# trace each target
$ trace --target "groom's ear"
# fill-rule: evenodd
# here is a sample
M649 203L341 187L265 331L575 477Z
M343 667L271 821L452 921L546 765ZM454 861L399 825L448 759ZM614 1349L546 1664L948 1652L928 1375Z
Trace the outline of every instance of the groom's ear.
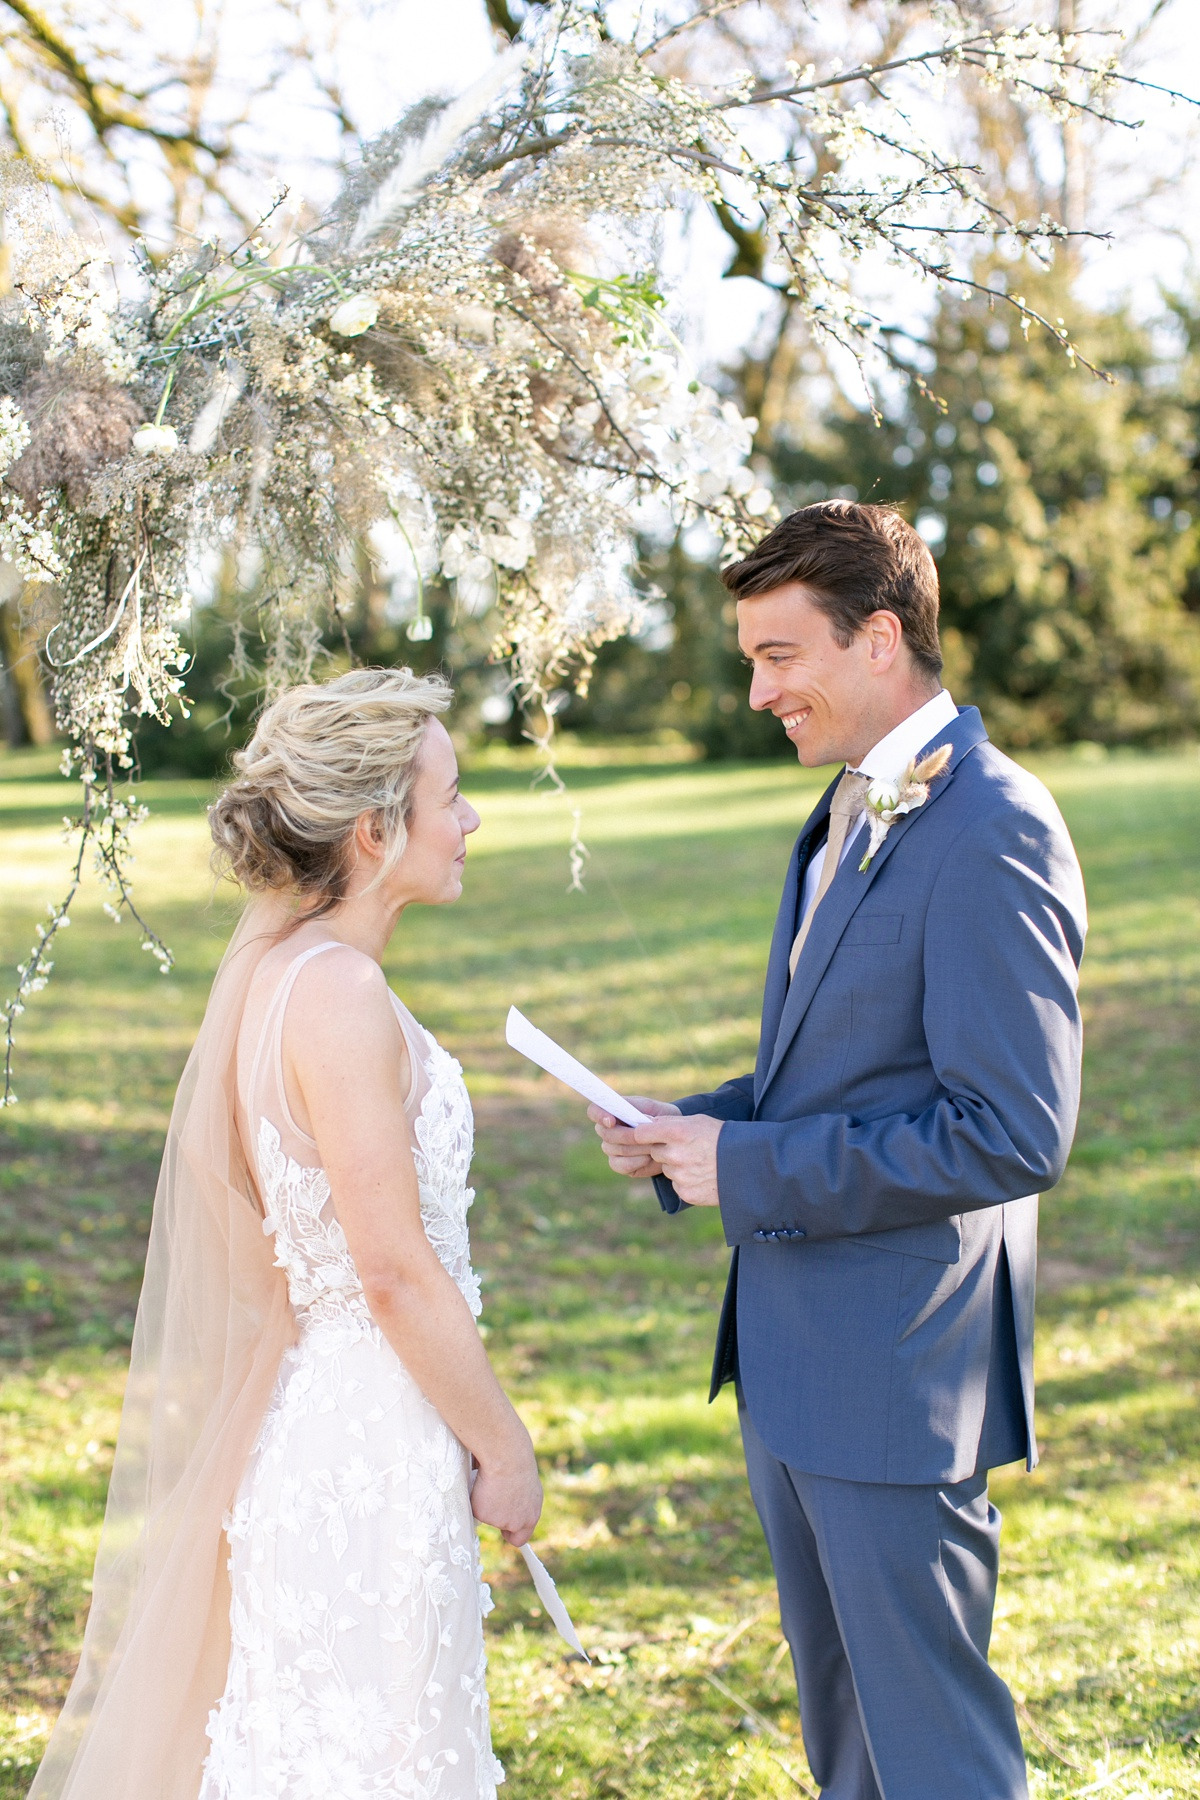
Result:
M874 677L884 676L890 673L904 647L904 635L902 623L897 614L887 609L880 609L870 615L864 622L861 633L869 653L869 670Z

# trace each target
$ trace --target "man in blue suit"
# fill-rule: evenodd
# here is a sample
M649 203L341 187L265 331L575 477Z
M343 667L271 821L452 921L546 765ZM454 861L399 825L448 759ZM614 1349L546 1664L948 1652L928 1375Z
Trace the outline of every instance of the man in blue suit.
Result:
M654 1180L664 1209L718 1205L732 1256L711 1387L734 1380L753 1495L770 1549L796 1674L806 1753L826 1800L1025 1800L1027 1775L1011 1694L987 1662L998 1565L999 1515L988 1499L988 1469L1022 1458L1034 1466L1032 1353L1038 1193L1062 1175L1078 1109L1080 1042L1077 978L1086 922L1081 874L1064 823L1045 787L990 745L978 711L957 708L940 684L937 569L919 536L885 507L830 501L793 513L723 579L737 599L739 641L752 669L750 706L776 715L804 765L847 764L805 824L790 860L768 965L757 1070L673 1105L637 1097L652 1122L631 1130L590 1109L614 1169Z

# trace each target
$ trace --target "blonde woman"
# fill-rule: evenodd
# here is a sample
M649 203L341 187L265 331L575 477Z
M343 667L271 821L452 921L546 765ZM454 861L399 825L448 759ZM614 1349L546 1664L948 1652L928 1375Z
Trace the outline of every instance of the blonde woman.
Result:
M542 1494L529 1436L492 1372L474 1320L481 1307L466 1234L473 1119L459 1067L386 986L380 961L406 907L458 899L468 841L480 819L460 792L453 744L439 718L452 696L442 680L381 669L291 690L267 709L210 819L219 859L254 897L226 954L175 1106L156 1206L126 1404L81 1668L31 1795L43 1800L490 1800L503 1774L490 1749L476 1519L496 1525L514 1546L530 1539Z

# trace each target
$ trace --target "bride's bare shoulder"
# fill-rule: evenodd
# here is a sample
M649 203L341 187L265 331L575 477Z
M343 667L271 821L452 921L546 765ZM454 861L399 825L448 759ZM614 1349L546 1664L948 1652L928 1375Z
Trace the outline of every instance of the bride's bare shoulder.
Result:
M297 999L318 1000L339 997L349 1002L369 1005L388 995L387 983L381 966L373 957L349 944L333 942L319 954L311 956L297 973L294 992Z
M295 977L281 1034L285 1060L303 1076L306 1070L326 1076L331 1067L346 1076L354 1068L360 1077L374 1064L391 1066L404 1060L405 1046L385 977L377 961L347 943L342 943L309 957Z

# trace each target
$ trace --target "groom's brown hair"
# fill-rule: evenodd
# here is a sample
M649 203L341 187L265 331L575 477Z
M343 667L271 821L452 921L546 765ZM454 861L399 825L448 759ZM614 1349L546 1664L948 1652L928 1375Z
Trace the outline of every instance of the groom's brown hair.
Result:
M943 666L938 634L939 587L936 565L925 542L900 514L887 506L830 499L801 509L784 518L745 558L722 571L723 582L737 600L753 598L795 581L810 589L813 602L827 614L836 640L845 648L875 611L890 611L899 618L908 649L922 672L938 678Z

